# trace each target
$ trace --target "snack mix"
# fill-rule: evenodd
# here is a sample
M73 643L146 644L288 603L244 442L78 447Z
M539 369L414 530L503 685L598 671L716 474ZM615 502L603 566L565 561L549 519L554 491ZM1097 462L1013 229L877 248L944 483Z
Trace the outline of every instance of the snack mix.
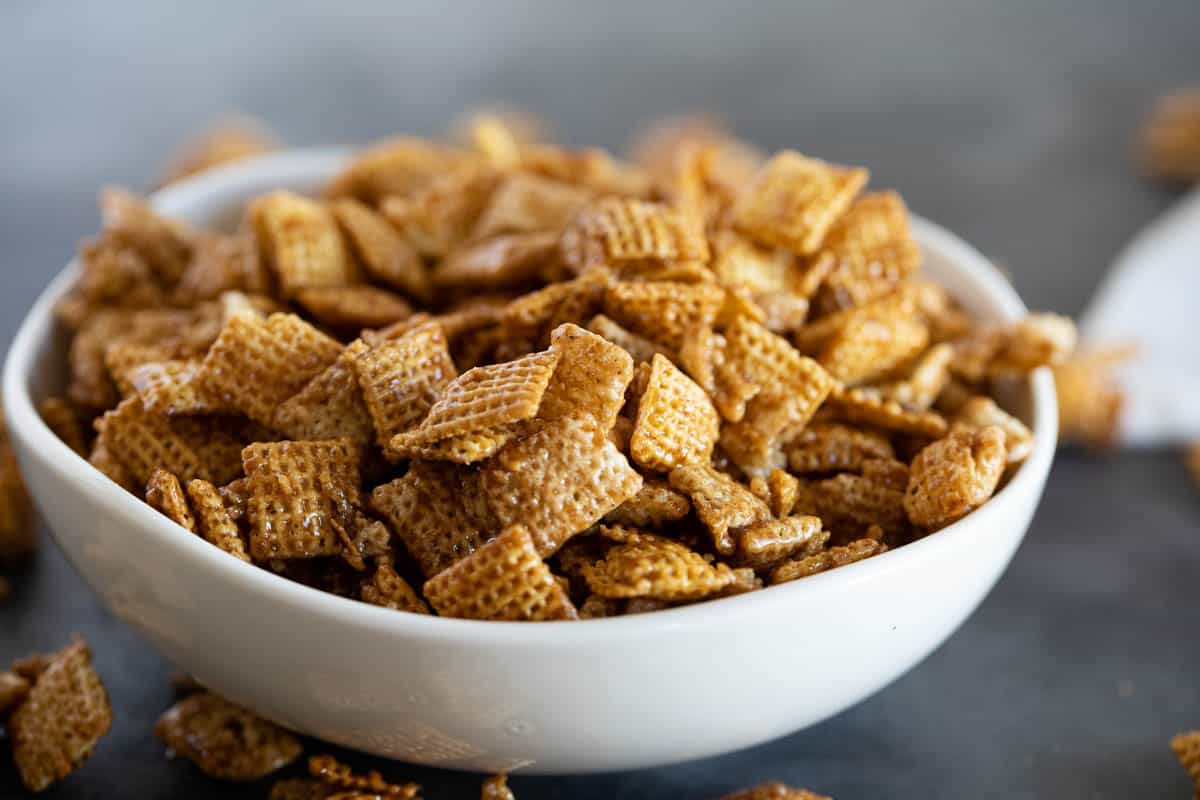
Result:
M1075 329L1067 318L1037 313L1010 325L976 321L924 275L903 199L893 191L868 191L868 172L784 151L768 158L712 126L660 124L644 135L628 163L597 149L568 150L534 138L535 127L495 114L476 116L456 142L395 138L362 151L314 197L278 188L250 201L235 231L201 230L158 216L143 199L118 188L102 193L103 230L80 247L80 280L57 310L72 335L66 396L45 401L42 413L67 444L179 526L236 558L315 588L398 611L487 620L572 620L644 612L754 591L872 557L948 526L988 500L1031 452L1032 431L997 401L1038 367L1063 365L1075 346ZM251 775L266 762L218 762L207 769ZM205 706L179 712L217 720L235 711Z

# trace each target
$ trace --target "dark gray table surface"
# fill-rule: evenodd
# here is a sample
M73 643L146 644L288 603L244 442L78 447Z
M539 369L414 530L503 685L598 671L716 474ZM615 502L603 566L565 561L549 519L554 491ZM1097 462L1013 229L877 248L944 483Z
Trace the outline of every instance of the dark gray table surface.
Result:
M327 2L56 4L32 0L0 7L0 337L7 342L35 294L97 223L92 195L105 182L146 185L177 141L231 107L263 115L292 143L362 142L397 130L435 133L465 107L504 99L554 117L567 141L619 147L639 121L666 112L705 108L724 114L751 140L872 167L875 184L900 188L915 209L959 232L1008 269L1029 304L1077 314L1120 245L1173 200L1171 194L1138 180L1128 161L1132 132L1156 92L1200 78L1200 4L1196 0L966 3L949 0L787 3L355 3L335 13ZM1173 453L1120 454L1102 458L1061 453L1033 528L1003 580L968 623L943 647L891 687L830 721L754 750L680 766L605 777L512 780L521 798L703 798L769 778L787 779L839 798L1185 798L1189 788L1165 744L1174 731L1200 726L1200 498ZM102 608L46 538L39 558L15 579L16 595L0 609L0 660L61 645L74 630L88 636L116 707L117 722L88 765L46 797L144 798L265 797L265 785L234 789L207 781L185 763L168 763L149 729L169 701L168 664ZM428 798L475 798L478 778L396 765L380 767L425 784ZM0 756L0 797L21 794L6 753Z

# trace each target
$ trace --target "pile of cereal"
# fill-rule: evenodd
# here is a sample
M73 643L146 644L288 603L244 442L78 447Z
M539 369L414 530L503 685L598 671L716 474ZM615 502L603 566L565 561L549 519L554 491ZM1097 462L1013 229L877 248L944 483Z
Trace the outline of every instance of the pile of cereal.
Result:
M47 400L43 412L60 436L116 482L231 556L316 588L396 610L484 620L562 620L638 613L756 590L867 558L947 526L987 501L1032 448L1030 429L996 403L997 389L1068 356L1076 335L1069 320L1041 313L1010 326L980 325L919 272L921 255L896 192L866 192L868 173L784 151L768 158L711 126L660 125L644 137L630 163L598 150L568 150L533 138L529 127L488 114L475 119L459 143L396 138L359 153L317 198L276 190L251 201L236 232L198 231L159 216L128 191L102 195L103 231L81 247L82 278L57 311L73 334L67 397Z

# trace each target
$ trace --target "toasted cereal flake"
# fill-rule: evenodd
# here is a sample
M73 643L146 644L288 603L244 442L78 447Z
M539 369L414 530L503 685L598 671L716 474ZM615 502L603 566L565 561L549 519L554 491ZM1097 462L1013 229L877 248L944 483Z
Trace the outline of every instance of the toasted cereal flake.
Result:
M218 465L207 463L204 454L205 442L174 425L165 415L148 413L137 396L125 400L115 409L106 413L98 423L100 431L97 444L119 460L128 471L135 483L145 485L156 469L163 469L175 474L182 481L189 481L197 477L209 478Z
M336 361L343 349L341 345L295 315L274 313L265 321L247 313L235 313L227 320L217 340L206 355L196 380L224 404L240 411L255 422L271 427L277 407L299 392L315 377Z
M896 315L884 317L863 314L855 316L831 338L822 351L819 359L822 365L836 378L849 384L863 383L876 379L920 353L928 343L928 331L922 322L913 318Z
M671 488L667 481L655 478L645 478L642 487L637 493L604 517L605 522L615 525L624 525L639 528L658 528L684 518L691 511L691 505L687 497Z
M978 430L951 433L922 450L913 461L904 506L910 520L918 527L929 530L943 527L959 519L991 497L1003 475L1006 463L1005 432L997 426L989 426Z
M416 800L420 787L415 784L396 785L385 781L379 772L372 770L363 775L355 774L349 766L339 763L333 756L323 755L311 757L308 762L309 775L328 786L346 793L349 798L367 797L390 798L397 800Z
M118 340L104 350L104 365L112 381L123 399L136 392L128 374L140 366L169 360L174 352L175 348L161 344L147 345L133 343Z
M703 390L679 370L663 354L656 354L651 363L651 371L646 389L639 402L637 418L630 443L630 452L635 463L644 468L660 472L668 472L678 466L690 463L707 463L719 433L720 421L716 410Z
M767 478L768 496L767 502L776 518L782 518L792 513L799 498L799 479L782 469L773 469Z
M608 287L604 297L604 314L619 324L672 350L677 350L683 342L687 333L700 328L711 327L724 300L725 292L718 286L706 284L689 284L667 281L641 281L637 282L620 282Z
M439 615L460 618L517 621L577 619L576 609L539 554L529 530L524 525L514 525L507 528L494 540L425 583L424 592L429 602Z
M500 173L483 163L472 162L463 164L436 177L427 185L413 194L385 198L381 205L382 213L410 244L423 254L433 257L443 257L467 240L500 180Z
M1115 379L1114 367L1134 355L1129 348L1114 348L1080 353L1053 367L1060 422L1060 439L1065 442L1077 442L1099 450L1115 445L1119 437L1121 413L1124 406L1124 394Z
M355 371L355 360L370 348L362 341L358 340L348 347L335 362L315 377L298 393L277 407L271 426L293 440L320 440L346 438L362 445L371 444L375 433L374 422L365 402Z
M192 305L201 301L214 299L228 291L241 291L265 294L271 291L271 275L262 261L257 241L249 230L230 235L206 232L195 236L192 259L171 294L172 301L180 305Z
M13 672L0 672L0 719L4 718L23 701L28 694L32 686L31 682L25 678Z
M564 230L560 242L560 254L564 261L577 274L592 266L607 265L619 270L625 265L645 262L708 261L709 255L707 240L701 228L692 220L663 204L609 196L584 206Z
M767 569L784 559L792 557L799 553L809 555L821 550L828 538L828 532L823 531L821 519L813 516L792 516L781 519L769 520L747 528L738 538L736 557L737 563L759 571Z
M861 474L844 473L814 483L807 487L805 501L813 505L812 511L821 518L829 529L839 535L860 535L872 525L877 525L887 533L899 533L905 530L907 521L904 509L904 494L908 473L907 466L901 462L889 459L863 462Z
M851 321L858 318L877 318L890 319L898 317L917 317L919 312L918 299L920 293L911 282L905 282L891 292L863 305L830 313L809 322L792 335L792 342L799 351L811 355L818 355L829 341Z
M753 302L761 312L762 317L761 321L768 330L781 335L788 335L802 328L807 321L810 305L809 299L790 293L762 293L754 296Z
M8 733L12 745L13 759L25 787L32 792L40 792L77 769L90 755L98 742L110 729L113 717L107 693L93 667L90 649L82 639L77 640L55 655L38 675L26 698L13 712L8 722Z
M145 496L146 502L156 510L190 532L196 532L196 521L189 508L181 484L176 476L164 470L158 469L152 474L147 486Z
M670 601L703 599L725 589L735 581L732 570L724 563L713 564L697 553L675 541L648 534L642 534L612 548L601 561L582 569L588 585L595 594L613 598L645 598Z
M220 487L218 491L227 511L235 522L241 521L245 516L250 494L249 478L242 477Z
M714 235L712 268L717 280L721 285L731 288L745 288L752 294L762 293L791 292L798 268L795 255L785 249L764 247L730 230L721 230Z
M188 483L187 492L198 522L198 530L205 540L238 559L246 562L250 561L240 529L228 509L221 493L209 482L202 480L194 480Z
M556 251L557 239L553 233L522 233L498 236L456 249L440 262L431 275L435 285L442 287L485 289L492 290L526 285L537 280Z
M959 408L952 421L950 432L978 430L993 425L1004 431L1007 460L1009 464L1019 463L1027 458L1033 448L1033 433L1023 422L1000 408L992 398L985 396L974 396Z
M550 351L531 354L514 361L473 368L457 378L444 388L418 430L429 439L435 440L488 430L530 418L537 414L538 408L559 360L559 353Z
M186 697L164 713L155 724L154 734L174 753L193 762L203 773L214 779L233 782L256 781L281 769L299 758L303 749L301 742L293 735L212 693L200 692Z
M633 359L620 347L572 323L565 323L552 331L550 351L558 355L557 366L543 396L538 412L539 419L551 420L561 418L581 408L593 414L602 430L611 430L625 402L625 393L633 375Z
M193 359L160 361L145 363L130 369L124 375L131 389L138 394L147 412L170 415L221 413L229 410L218 396L200 380L201 361Z
M254 443L243 451L243 461L251 492L247 510L251 526L250 550L256 560L279 558L302 558L337 554L341 549L338 531L351 530L354 510L360 505L359 453L350 439L311 442Z
M546 423L530 436L514 441L483 465L482 486L489 507L502 525L524 524L530 528L538 554L544 557L553 553L570 537L592 525L638 492L644 481L607 437L592 415L582 410Z
M77 453L85 457L88 451L85 432L82 421L71 403L63 397L50 397L41 401L38 406L39 412L43 420L55 435Z
M865 459L892 458L895 454L890 441L880 433L839 423L821 422L810 425L789 443L787 450L789 470L796 473L812 473L842 471L858 471Z
M1170 741L1171 749L1193 782L1195 792L1200 796L1200 731L1191 731L1177 735Z
M299 289L296 293L296 300L317 322L330 329L355 331L365 328L380 328L407 318L413 313L412 307L399 294L377 287L361 285Z
M725 796L720 800L832 800L831 798L803 789L797 789L778 782L769 782L756 787L733 793Z
M860 168L844 168L806 157L793 151L782 151L774 156L762 167L749 186L741 193L733 210L734 225L742 233L765 244L786 248L800 255L810 255L818 250L831 226L845 211L867 182L868 171Z
M689 497L701 521L711 532L715 548L719 553L730 555L736 550L734 536L742 529L771 519L771 512L767 505L744 487L726 475L707 465L694 464L679 467L670 472L670 486Z
M1050 313L1033 313L1018 322L1009 330L1003 347L989 366L992 375L1023 374L1042 366L1061 364L1072 354L1078 341L1075 323L1067 317Z
M472 234L473 238L479 240L503 234L547 232L557 236L573 218L578 210L591 198L592 193L583 187L525 172L516 172L505 178L496 189L486 209L476 224Z
M897 402L904 408L915 411L928 411L940 395L950 379L949 366L954 354L952 346L947 343L941 343L929 348L917 361L907 377L903 380L886 384L879 390L883 399Z
M607 270L598 268L569 281L553 283L544 288L515 299L504 308L501 314L501 325L507 340L528 341L531 347L548 339L549 333L560 324L570 322L581 324L599 311L610 276Z
M428 579L476 550L492 537L499 527L481 493L479 471L446 463L415 461L403 477L378 487L372 493L370 507L384 518Z
M502 773L487 779L484 783L481 790L481 800L515 800L515 796L507 783L507 776Z
M946 420L938 413L931 411L912 411L904 409L898 402L884 399L877 394L858 389L844 389L836 386L831 392L828 401L830 406L839 417L849 422L872 426L887 431L931 437L935 438L944 435L948 428Z
M88 460L92 466L111 480L129 492L135 492L138 482L133 475L116 456L107 449L99 439L94 444ZM0 458L0 464L4 460Z
M385 447L395 435L420 423L426 416L444 387L454 379L457 373L448 351L446 339L439 325L427 324L410 331L396 339L382 342L356 356L354 366L364 398L374 422L378 442Z
M370 278L404 292L416 300L427 301L430 297L430 278L420 257L415 250L384 217L360 201L350 198L341 198L331 203L333 214Z
M396 137L376 144L358 153L344 169L330 181L326 191L329 196L337 198L351 196L373 205L386 196L411 194L425 187L437 176L445 173L466 160L466 154L453 148L413 137Z
M862 305L884 295L915 272L920 264L921 253L909 230L908 211L900 195L892 190L865 194L860 197L830 230L818 258L832 260L834 265L823 286L819 301L822 310L828 312Z
M775 585L806 577L868 558L886 550L884 545L873 539L865 538L855 540L844 546L834 547L816 554L805 556L787 561L773 569L770 576L770 584Z
M249 207L248 214L267 262L273 268L284 296L293 297L300 289L344 286L357 282L356 268L346 248L332 212L320 202L287 191L275 191L256 198Z
M624 349L633 359L635 364L651 361L656 352L661 352L662 348L652 341L629 331L605 315L601 314L592 318L587 325L587 329Z
M780 384L791 385L811 383L818 375L818 365L804 356L781 337L772 333L762 325L744 317L738 317L725 332L726 344L723 356L728 368L748 384L764 387Z
M171 284L179 280L191 255L190 232L179 223L161 217L139 196L123 188L109 187L101 192L99 203L105 232L125 243L142 256L160 282Z
M396 572L390 558L381 558L377 563L375 571L369 581L363 585L361 599L367 603L395 610L421 614L430 614L429 608L407 581Z
M505 424L479 431L475 431L444 437L435 429L416 428L396 435L384 450L391 460L414 460L447 461L459 464L473 464L490 457L523 432L525 428L522 422Z

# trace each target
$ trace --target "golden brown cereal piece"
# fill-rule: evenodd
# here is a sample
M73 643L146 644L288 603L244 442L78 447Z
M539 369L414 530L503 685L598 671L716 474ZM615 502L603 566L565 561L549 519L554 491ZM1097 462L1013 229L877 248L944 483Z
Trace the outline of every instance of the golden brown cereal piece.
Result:
M473 368L457 378L445 387L418 430L429 441L489 430L530 418L537 414L539 405L559 360L559 353L550 351L532 354L514 361ZM402 433L396 438L403 440L406 434Z
M135 492L138 484L137 480L124 465L98 439L94 444L88 460L91 465L115 483L131 493Z
M767 502L773 514L778 518L783 518L791 514L799 498L800 484L798 478L781 469L776 469L771 471L767 479L768 498Z
M11 671L17 675L31 682L36 682L37 679L53 662L57 654L34 653L11 662Z
M522 525L514 525L507 528L496 538L427 582L423 590L429 602L439 615L459 618L522 621L577 619L576 609L539 555L529 530Z
M406 580L396 572L390 558L381 558L377 563L375 571L369 581L363 585L361 599L367 603L391 609L421 614L430 614L428 607Z
M1006 463L1005 433L1000 427L990 426L977 430L952 433L923 449L913 461L910 478L904 501L904 507L910 520L919 527L929 530L943 527L959 519L991 497L1003 475Z
M564 229L560 243L560 254L564 262L577 274L592 266L607 265L619 271L627 264L635 266L645 262L707 261L710 256L707 241L699 225L665 205L609 196L584 206Z
M250 561L242 535L236 522L227 508L222 494L209 482L202 480L193 480L188 484L187 493L195 513L198 524L198 531L205 540L238 559L246 562Z
M896 315L885 317L862 314L855 316L827 342L819 358L821 363L834 377L848 384L864 383L876 379L920 353L929 341L928 330L918 319Z
M588 330L621 347L631 356L636 364L650 361L656 352L661 352L662 348L657 344L646 338L630 332L605 315L600 314L592 318L587 325Z
M591 192L579 186L525 172L517 172L504 179L493 194L487 207L474 228L472 238L480 240L503 234L524 234L547 231L557 237L591 196Z
M31 682L25 678L13 672L0 672L0 721L4 718L23 701L28 694L32 686Z
M146 262L160 281L171 284L179 280L191 255L190 232L181 224L158 216L142 197L120 187L109 187L101 192L99 202L105 233L132 247Z
M615 525L623 525L638 528L658 528L684 518L690 511L691 505L686 496L672 489L666 481L654 478L645 478L641 490L604 517L605 522Z
M251 526L250 549L255 559L300 558L337 554L340 550L339 529L344 532L352 529L354 510L361 506L358 450L349 439L311 442L254 443L243 451L243 461L251 492L247 510Z
M792 516L760 523L746 529L739 537L737 542L736 563L750 567L757 571L765 570L782 560L799 554L810 555L822 550L830 534L822 529L822 520L813 516Z
M86 456L88 451L86 441L85 430L79 416L69 401L60 397L49 397L40 402L38 407L40 415L52 432L78 454Z
M864 538L855 540L846 545L832 548L812 555L805 556L787 561L773 569L770 576L771 586L802 578L862 560L883 552L887 549L882 543L873 539Z
M928 411L941 394L950 379L949 366L954 354L953 347L945 342L929 348L916 362L908 376L903 380L886 384L879 388L883 399L897 402L904 408L914 411Z
M71 342L68 353L68 364L70 375L68 398L83 409L102 410L109 408L120 399L105 363L105 353L118 337L127 337L130 324L128 315L114 310L101 310L89 315L82 323Z
M446 339L438 324L426 324L418 327L393 340L382 342L355 357L354 366L364 398L374 422L378 443L386 446L395 435L420 423L426 416L444 387L454 379L457 373L448 351Z
M731 379L737 378L745 385L753 387L744 399L748 400L763 387L782 385L787 386L810 383L818 373L819 366L804 356L781 337L772 333L762 325L746 317L739 317L730 324L725 334L726 343L722 355L724 365L716 371L718 392L729 392ZM735 418L728 416L729 421L739 421L740 414Z
M171 295L172 301L179 305L190 305L206 300L214 299L226 292L241 291L258 294L269 294L272 290L272 276L262 260L256 239L248 229L232 235L206 232L195 236L192 258Z
M216 167L269 152L280 146L279 141L260 120L241 116L234 116L218 120L214 126L181 148L172 160L161 181L162 186Z
M641 534L613 547L601 561L583 568L583 574L591 590L601 596L615 598L645 598L670 601L702 599L721 591L734 583L733 571L724 563L712 564L702 556L675 541L648 534Z
M482 495L479 471L444 463L415 461L403 477L378 487L372 492L370 507L384 517L427 578L434 576L483 545L499 528Z
M316 780L300 778L301 779L287 779L276 781L272 786L269 796L269 800L326 800L337 792L336 788Z
M372 206L386 196L411 194L425 187L437 176L445 173L466 160L466 154L453 148L412 137L397 137L376 144L359 153L327 186L326 193L332 197L352 196Z
M886 431L924 436L935 438L944 435L949 427L946 421L939 413L931 411L908 411L897 402L883 399L876 393L858 389L843 389L836 386L829 395L828 403L838 417L852 423L872 426Z
M387 220L365 204L350 198L343 198L332 202L332 212L370 278L404 292L414 299L428 301L430 297L430 276L416 251L395 229Z
M454 124L454 138L467 144L498 166L512 168L519 165L523 148L546 138L552 127L547 121L536 115L518 108L502 106L474 110Z
M174 347L161 345L143 345L118 340L104 350L104 365L113 383L117 388L122 398L127 397L136 391L129 378L129 373L142 365L170 360L175 351Z
M482 486L488 505L501 525L523 524L529 526L538 553L545 558L557 550L568 538L592 525L641 490L643 480L613 444L591 415L580 409L567 416L547 422L530 436L512 442L483 465Z
M277 408L272 426L293 440L317 440L347 438L359 444L366 445L371 443L375 433L374 422L364 400L355 369L355 359L370 348L360 340L349 346L333 364L316 376L298 393Z
M920 264L921 254L909 231L908 211L900 195L892 190L865 194L857 200L840 220L831 228L818 258L832 260L835 264L826 279L818 301L822 310L826 312L863 305L885 294L914 273Z
M109 732L113 717L106 689L93 668L91 652L82 638L77 640L55 655L37 677L25 700L15 709L8 722L8 733L12 745L13 759L25 787L32 792L40 792L77 769L91 754L100 738Z
M557 237L550 233L525 233L498 236L456 249L438 264L432 274L433 283L441 287L484 289L492 290L526 285L538 279L547 263L556 252Z
M425 187L410 195L385 198L381 205L381 212L403 237L421 253L432 257L443 257L467 240L500 180L500 173L482 163L468 163L437 176Z
M583 312L585 306L597 306L603 301L604 285L607 279L604 270L599 269L570 281L553 283L541 289L524 295L513 300L501 311L501 326L507 339L527 343L531 349L555 328L555 320L565 315L559 309ZM582 322L582 318L578 320L563 319L563 322Z
M414 460L445 461L461 464L473 464L490 457L525 431L524 422L516 422L442 438L435 429L418 428L398 434L393 438L385 450L387 456L393 460Z
M1007 333L1004 345L989 366L991 375L1020 375L1042 366L1061 364L1072 354L1078 341L1075 323L1067 317L1050 313L1033 313L1016 323Z
M245 782L258 780L281 769L299 758L302 752L302 744L295 736L212 693L200 692L187 697L162 714L154 728L155 735L174 753L193 762L205 774L220 781Z
M579 619L598 619L619 616L624 613L626 602L620 599L608 598L593 594L587 596L583 603L578 608Z
M397 800L416 800L420 787L414 784L397 785L386 782L379 772L372 770L363 775L356 775L349 766L341 764L330 755L310 757L308 763L309 775L328 786L347 793L353 797L364 794L370 797L393 798Z
M782 335L788 335L802 328L807 321L810 304L807 299L790 293L762 293L754 296L753 301L762 314L762 324L775 333Z
M296 292L296 301L320 324L331 329L346 331L383 327L409 317L413 312L412 307L400 296L390 291L376 287L361 285L301 289Z
M152 474L146 489L145 498L147 503L156 510L190 532L196 532L196 521L188 506L186 497L178 479L169 472L159 469Z
M1176 735L1171 741L1171 748L1182 766L1187 772L1193 783L1196 794L1200 796L1200 731L1192 731Z
M1108 448L1116 444L1119 434L1121 413L1124 405L1124 395L1113 374L1114 366L1134 356L1130 348L1113 348L1079 353L1053 368L1059 407L1060 439L1065 442L1074 442L1098 449Z
M266 261L273 268L284 296L293 297L300 289L345 286L357 282L357 271L344 243L332 212L320 202L286 191L275 191L256 198L249 207L248 214Z
M218 338L205 357L197 380L224 404L240 411L252 420L268 427L272 424L276 410L284 402L299 392L314 378L335 362L343 350L342 345L292 314L274 314L264 321L248 313L234 313L226 322Z
M648 384L639 402L637 418L630 443L630 452L635 463L644 468L660 472L668 472L678 466L691 463L707 463L719 433L720 421L716 410L703 390L679 370L663 354L656 354L653 359Z
M507 776L502 773L485 780L481 790L481 800L516 800L514 794L507 784Z
M814 483L807 487L802 502L812 504L811 512L821 517L827 527L840 537L846 534L860 535L873 525L877 525L887 533L899 533L904 531L907 523L904 506L904 494L908 479L908 467L902 462L891 459L863 460L861 467L862 474L843 473Z
M136 483L144 485L156 469L164 469L178 476L181 481L189 481L197 477L212 478L214 470L224 471L220 464L209 461L206 457L209 443L185 429L175 425L166 416L147 412L138 396L125 399L116 409L107 413L97 424L99 429L98 446L117 458L128 471Z
M724 300L725 292L718 286L706 284L689 284L667 281L648 281L644 282L619 282L609 287L604 296L604 314L619 324L672 350L678 350L689 331L711 327Z
M720 800L832 800L831 798L803 789L796 789L777 782L770 782L753 788L740 791L725 796Z
M715 548L720 554L731 555L735 549L734 535L744 528L769 520L772 516L769 507L744 487L726 475L707 465L686 465L673 470L670 475L671 486L689 497L701 521L711 532Z
M789 468L792 472L803 473L845 471L858 471L865 459L893 458L895 454L892 445L886 437L873 431L843 424L822 422L810 425L789 443L787 452Z
M713 251L712 270L718 282L727 288L745 288L750 294L771 293L788 293L792 291L798 278L799 270L795 255L786 249L764 247L730 230L719 230L713 237Z
M1180 184L1187 184L1200 180L1200 92L1193 88L1171 92L1157 99L1148 120L1142 127L1139 144L1141 165L1149 175L1155 178Z
M595 417L601 429L607 431L613 427L625 401L625 393L633 375L633 361L629 354L620 347L572 323L565 323L551 333L550 351L558 355L558 364L542 398L538 413L539 419L552 420L566 416L576 409L586 410Z
M749 186L741 193L733 210L734 226L744 234L765 244L786 248L800 255L810 255L818 250L831 226L845 211L867 182L868 171L860 168L844 168L806 157L793 151L782 151L774 156L762 167Z
M1033 433L1023 422L1000 408L992 398L984 396L975 396L961 406L952 420L951 432L978 430L993 425L1004 431L1007 460L1009 464L1019 463L1029 456L1033 446Z
M157 414L173 415L222 413L230 410L222 401L200 378L201 361L197 360L169 360L144 363L126 371L125 378L133 392L138 394L147 412Z

